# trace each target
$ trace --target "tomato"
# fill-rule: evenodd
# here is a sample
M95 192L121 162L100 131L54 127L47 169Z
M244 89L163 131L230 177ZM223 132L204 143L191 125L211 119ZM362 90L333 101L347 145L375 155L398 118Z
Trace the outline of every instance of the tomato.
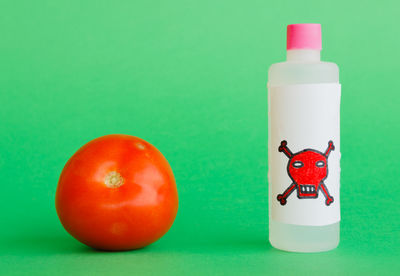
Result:
M178 208L178 197L176 184L170 165L163 155L151 144L139 138L127 135L108 135L93 140L83 146L68 160L60 176L56 194L56 209L60 220L65 229L74 237L81 242L91 247L104 250L127 250L140 248L150 244L162 237L172 225L176 216Z

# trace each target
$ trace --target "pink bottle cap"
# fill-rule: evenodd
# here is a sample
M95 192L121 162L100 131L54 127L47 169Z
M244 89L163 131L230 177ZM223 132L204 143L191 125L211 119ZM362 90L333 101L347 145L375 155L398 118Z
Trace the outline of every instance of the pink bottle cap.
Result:
M287 50L300 49L309 49L320 50L322 49L321 34L321 24L292 24L287 26Z

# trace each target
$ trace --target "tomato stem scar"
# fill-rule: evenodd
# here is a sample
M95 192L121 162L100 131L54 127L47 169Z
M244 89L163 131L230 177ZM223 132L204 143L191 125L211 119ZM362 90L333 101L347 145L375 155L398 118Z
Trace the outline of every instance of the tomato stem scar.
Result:
M117 188L123 185L124 183L124 179L119 173L115 171L110 171L106 176L104 180L105 185L110 188Z

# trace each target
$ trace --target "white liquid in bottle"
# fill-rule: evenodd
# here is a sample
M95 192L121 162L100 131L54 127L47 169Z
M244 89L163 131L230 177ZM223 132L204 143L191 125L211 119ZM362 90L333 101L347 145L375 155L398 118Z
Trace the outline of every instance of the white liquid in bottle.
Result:
M339 243L340 221L340 200L339 196L340 168L339 112L340 96L339 73L337 64L320 61L321 39L320 24L296 24L288 26L288 42L287 61L275 64L270 67L268 75L269 111L269 149L269 241L275 248L287 251L302 252L311 252L326 251L336 248ZM323 153L327 150L326 159L327 175L319 186L317 182L317 198L307 198L307 194L299 195L303 188L296 184L298 176L289 175L296 173L297 168L288 163L288 159L283 152L278 152L281 140L285 140L290 154L295 154L307 149L313 149ZM289 123L291 118L313 116L308 114L301 114L315 106L324 106L316 111L325 114L327 123L321 128L311 120L302 121L302 128L297 128L296 121ZM292 184L294 188L281 205L276 193L283 194L282 185L288 186ZM313 97L303 102L302 93L311 89L311 94L305 97ZM327 148L329 140L333 140L334 150L329 153ZM335 200L328 206L324 203L330 195ZM311 96L324 94L312 94L314 90L332 96ZM299 207L291 214L287 213L296 203ZM322 188L323 183L328 190L325 194ZM322 213L314 219L315 211ZM282 94L289 89L294 90L288 94ZM329 108L328 115L324 113L324 108ZM279 100L286 105L279 106ZM286 95L295 95L293 98ZM307 107L311 99L312 103ZM279 99L280 95L285 98Z

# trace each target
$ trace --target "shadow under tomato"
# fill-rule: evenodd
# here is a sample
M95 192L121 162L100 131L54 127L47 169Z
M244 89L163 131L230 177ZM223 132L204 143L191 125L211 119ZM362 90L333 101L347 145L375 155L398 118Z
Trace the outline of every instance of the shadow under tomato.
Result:
M143 249L138 249L130 251L107 251L89 247L79 242L67 234L63 235L39 234L28 234L24 235L8 237L2 242L3 251L10 255L42 255L67 254L102 254L113 253L136 252L142 251Z

